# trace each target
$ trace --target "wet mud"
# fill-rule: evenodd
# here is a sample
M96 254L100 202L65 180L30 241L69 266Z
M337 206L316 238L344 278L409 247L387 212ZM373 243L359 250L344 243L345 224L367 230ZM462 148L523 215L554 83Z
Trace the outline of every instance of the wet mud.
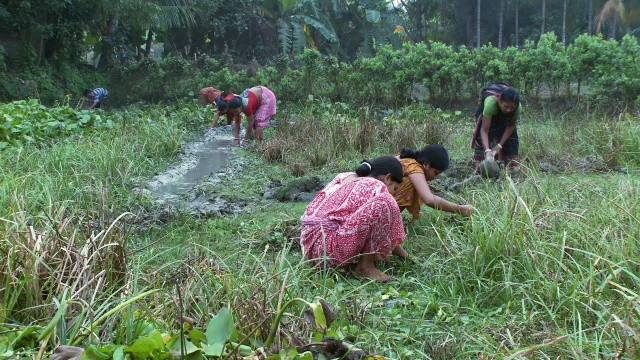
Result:
M211 194L208 189L222 183L222 179L232 173L236 173L242 170L243 165L242 160L236 153L239 148L233 145L233 134L231 125L214 129L207 129L202 136L186 145L179 157L178 162L166 170L158 174L148 182L135 190L152 198L154 209L146 214L140 214L142 223L154 218L156 223L163 223L175 216L185 213L201 217L216 217L241 211L248 203L240 199L231 199L227 196Z

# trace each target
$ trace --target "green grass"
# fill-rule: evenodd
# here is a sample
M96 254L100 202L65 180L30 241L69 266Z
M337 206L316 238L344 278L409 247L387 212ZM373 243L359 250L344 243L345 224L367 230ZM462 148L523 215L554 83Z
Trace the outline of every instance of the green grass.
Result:
M324 107L323 114L289 112L277 127L268 129L266 142L242 153L245 168L208 190L209 195L243 199L251 204L240 214L202 220L183 214L139 232L116 216L140 208L155 211L149 200L130 191L170 163L185 140L185 123L191 128L203 114L192 108L172 110L171 115L154 108L113 114L116 126L107 132L60 142L47 148L32 146L1 152L0 224L3 234L0 250L9 255L0 267L0 290L3 300L0 322L22 329L29 324L36 326L35 335L41 334L57 309L53 299L70 302L62 319L72 331L60 332L60 324L50 338L14 346L25 357L66 342L130 345L154 329L176 335L178 315L193 318L196 328L203 329L222 307L230 307L239 337L265 341L278 311L287 300L323 298L337 310L337 319L329 328L335 335L369 352L402 359L501 358L608 358L615 354L631 360L639 355L640 228L639 127L638 118L583 118L577 113L554 118L529 115L519 128L522 145L524 179L516 184L508 180L465 187L455 198L473 204L478 211L469 219L423 207L421 220L411 223L405 213L406 250L418 259L405 261L390 257L378 266L398 279L385 285L356 279L341 270L312 268L302 257L297 242L298 220L307 204L270 202L261 196L270 180L288 181L292 175L317 175L328 181L335 173L352 169L362 158L397 152L399 146L443 142L455 162L469 162L472 122L412 106L386 120L370 117L366 111L346 112ZM70 285L75 277L57 264L73 264L69 251L36 252L32 240L64 249L83 249L99 260L86 262L83 274L112 285L98 288L89 280L86 291ZM287 310L275 341L276 347L310 343L315 332L300 317L304 307L297 303ZM104 327L95 328L95 337L83 338L75 324L90 325L90 307L97 308L94 319L112 311ZM576 163L587 156L604 165L584 173ZM567 164L558 175L542 172L537 163ZM126 262L125 274L113 271L114 253ZM121 303L154 288L158 290L125 307ZM46 261L49 270L23 264ZM623 165L630 173L602 170ZM36 279L48 284L39 293ZM64 287L78 290L63 297ZM99 240L105 247L93 248L89 245ZM58 282L45 282L57 273Z

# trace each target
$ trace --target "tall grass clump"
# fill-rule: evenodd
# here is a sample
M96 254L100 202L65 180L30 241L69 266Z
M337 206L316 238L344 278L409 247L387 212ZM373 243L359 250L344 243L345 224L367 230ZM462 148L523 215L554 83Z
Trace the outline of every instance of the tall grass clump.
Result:
M151 294L142 287L133 292L135 276L130 272L124 223L131 215L124 210L137 202L144 206L144 199L131 196L131 187L152 174L154 169L167 163L179 150L184 134L172 117L162 111L143 111L133 108L120 113L104 114L115 126L100 131L42 144L12 145L0 154L0 172L3 180L0 184L0 250L3 259L0 265L0 297L2 301L0 324L43 324L34 331L42 351L50 339L57 344L76 344L96 337L111 337L111 324L105 327L115 314L138 299ZM55 327L57 332L48 332Z
M328 106L323 112L315 113L311 111L299 114L290 114L278 123L271 136L258 146L257 150L268 162L284 162L295 176L302 176L312 169L327 166L336 168L337 162L341 164L351 163L358 158L375 156L379 154L395 154L404 146L420 148L432 143L447 143L449 139L449 125L438 120L437 114L428 108L410 108L384 118L378 115L370 108L351 110L336 106Z
M461 194L444 194L475 205L477 211L469 221L424 207L422 220L407 225L406 249L421 259L417 262L404 264L389 258L389 271L400 278L395 285L364 289L330 272L323 273L320 281L345 281L350 285L330 288L325 298L339 299L341 313L348 321L340 329L374 348L392 349L393 358L474 358L488 355L513 359L526 356L579 358L617 354L624 359L638 356L639 303L638 248L640 209L636 200L640 191L634 159L637 127L636 118L623 116L615 119L572 113L542 117L532 111L520 126L523 179L516 183L507 177L496 183L479 183L463 188ZM389 154L401 143L417 146L428 141L467 145L473 125L458 123L442 114L402 118L403 110L382 118L373 118L376 145L368 153ZM349 168L345 158L356 159L364 154L354 145L342 152L327 148L342 166L328 171L342 171ZM306 131L324 131L323 144L332 144L335 129L325 126L320 130L309 127ZM353 116L347 128L348 134L356 134L360 118ZM304 141L293 131L278 140ZM628 172L600 172L620 165L628 166ZM550 173L541 162L557 165L558 173ZM297 162L308 164L310 159L300 152ZM303 118L289 124L294 129ZM452 154L460 154L463 150L452 148ZM406 114L416 114L418 110L407 109Z
M132 109L111 116L115 127L99 132L95 132L89 135L77 137L70 141L59 141L51 145L32 144L19 147L12 147L2 152L0 159L0 175L6 180L0 183L0 216L17 211L18 207L14 200L18 195L30 200L24 204L27 208L19 210L32 214L42 211L48 204L67 201L80 203L86 208L91 208L98 198L96 191L102 187L119 192L124 191L142 177L151 174L153 170L178 153L185 134L171 117L159 112L146 115L139 110Z

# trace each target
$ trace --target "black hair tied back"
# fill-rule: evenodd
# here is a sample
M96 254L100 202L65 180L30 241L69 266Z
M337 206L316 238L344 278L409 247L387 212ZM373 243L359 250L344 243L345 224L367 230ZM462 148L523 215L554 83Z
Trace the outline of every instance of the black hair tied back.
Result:
M400 158L411 158L415 159L417 155L417 151L414 150L408 147L403 147L400 152Z
M360 177L364 177L368 176L372 173L372 169L371 162L368 160L364 159L360 165L355 169L355 173Z

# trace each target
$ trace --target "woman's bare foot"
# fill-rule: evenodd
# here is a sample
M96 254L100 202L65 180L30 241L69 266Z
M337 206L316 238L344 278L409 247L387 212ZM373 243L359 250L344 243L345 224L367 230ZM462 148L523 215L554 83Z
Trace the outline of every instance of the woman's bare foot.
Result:
M406 251L401 245L397 245L392 251L392 255L393 254L401 258L401 259L405 259L408 257L408 253Z
M391 281L393 278L381 272L381 271L374 267L364 269L360 269L357 266L354 271L354 275L357 277L363 277L375 280L379 282L384 283Z
M362 255L356 266L354 270L354 275L358 277L364 277L368 278L373 279L380 282L387 282L392 280L393 278L385 274L379 270L375 266L375 261L377 260L377 256L374 254L369 254L365 255Z

